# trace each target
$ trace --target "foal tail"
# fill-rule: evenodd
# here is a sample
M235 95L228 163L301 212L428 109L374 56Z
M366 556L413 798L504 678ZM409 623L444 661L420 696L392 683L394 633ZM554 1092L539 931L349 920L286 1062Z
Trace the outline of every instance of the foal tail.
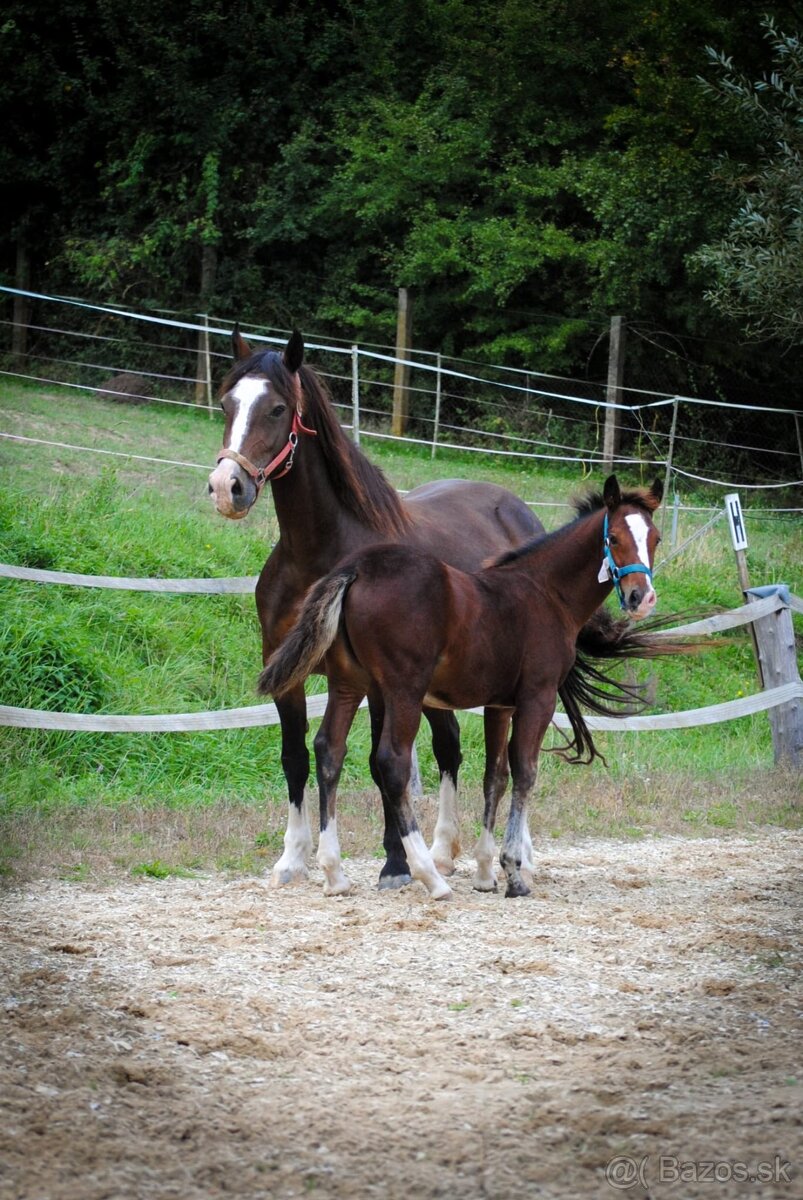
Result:
M570 762L589 763L597 756L605 762L604 756L596 748L591 733L584 719L582 709L598 715L620 718L638 713L650 703L649 684L619 682L601 670L594 660L647 659L700 651L706 644L702 638L668 636L660 630L678 619L677 614L651 622L649 631L641 631L627 618L615 618L606 608L600 608L582 628L577 639L577 652L574 664L558 691L574 735L563 748L556 748L556 753Z
M306 595L299 617L287 636L274 652L259 677L257 688L259 694L271 694L278 698L303 681L316 667L337 636L345 594L358 573L354 565L334 570L316 583Z

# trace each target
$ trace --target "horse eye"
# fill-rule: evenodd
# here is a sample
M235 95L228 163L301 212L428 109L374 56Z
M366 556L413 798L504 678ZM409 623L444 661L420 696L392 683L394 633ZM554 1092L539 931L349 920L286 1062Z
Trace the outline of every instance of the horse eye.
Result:
M608 539L610 546L614 546L618 545L618 540L615 534L611 534Z
M283 414L286 410L286 405L281 404L274 407L271 413L271 417L277 418Z

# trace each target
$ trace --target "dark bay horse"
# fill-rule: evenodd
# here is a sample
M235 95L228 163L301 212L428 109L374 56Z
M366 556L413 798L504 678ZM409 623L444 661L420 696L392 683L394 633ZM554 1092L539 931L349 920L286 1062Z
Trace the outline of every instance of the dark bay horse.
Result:
M327 391L315 372L303 364L303 340L293 333L283 352L251 349L235 329L232 340L235 364L221 386L221 403L225 415L224 448L208 483L217 510L227 518L242 518L250 511L265 484L269 482L281 534L259 577L256 594L265 663L293 624L307 589L353 551L380 542L397 542L420 548L463 570L475 570L484 560L543 532L543 526L522 501L496 485L455 480L438 481L415 489L402 499L381 473L344 434ZM282 736L281 758L289 793L289 813L283 853L273 870L273 881L281 884L306 875L312 841L304 794L309 772L306 703L302 678L277 700ZM455 790L460 760L458 725L453 713L428 706L424 710L432 730L434 754L440 771L439 815L432 850L441 871L450 873L459 847ZM384 790L386 862L380 873L380 886L397 886L411 878L395 820L389 820ZM378 743L382 715L371 710L372 738ZM372 753L371 771L382 792L383 786Z
M345 753L346 737L360 700L366 693L382 724L375 764L413 874L436 900L452 895L417 827L409 792L411 752L424 704L451 710L483 706L487 717L483 831L476 846L475 888L495 891L493 831L498 805L512 774L511 808L499 859L507 877L506 896L521 896L530 891L521 874L527 801L536 777L537 758L560 691L572 727L574 759L590 761L597 754L579 704L606 711L589 693L587 669L575 650L579 631L615 586L622 605L635 619L649 614L656 601L651 569L659 536L651 518L664 490L659 480L650 488L621 492L615 476L610 476L601 494L585 499L573 523L501 555L492 565L471 574L445 564L430 553L408 545L379 545L352 556L310 589L297 623L260 675L259 691L279 697L296 686L324 656L329 683L329 701L315 744L321 808L321 836L318 854L328 893L343 893L350 886L341 866L336 824L336 789ZM689 643L637 632L623 619L617 631L619 657L653 657L693 648ZM506 732L512 714L512 732L508 746Z

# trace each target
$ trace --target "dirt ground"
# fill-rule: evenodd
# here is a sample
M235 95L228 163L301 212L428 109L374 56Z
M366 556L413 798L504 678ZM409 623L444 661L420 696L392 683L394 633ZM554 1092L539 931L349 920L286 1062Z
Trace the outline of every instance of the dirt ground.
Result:
M534 894L518 902L471 891L471 861L461 860L452 903L432 903L418 884L395 894L375 891L379 863L366 857L346 864L356 888L348 898L326 899L316 870L307 883L275 892L262 880L223 877L121 880L101 886L44 879L0 892L3 969L0 981L0 1197L4 1200L89 1200L162 1197L411 1197L706 1197L803 1195L801 1136L799 875L802 834L776 831L721 839L557 842L542 848Z

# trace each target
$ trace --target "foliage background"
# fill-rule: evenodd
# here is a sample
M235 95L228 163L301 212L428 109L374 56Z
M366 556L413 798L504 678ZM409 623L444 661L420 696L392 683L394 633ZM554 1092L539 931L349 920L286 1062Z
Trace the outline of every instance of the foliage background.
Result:
M748 80L771 68L772 48L761 34L765 14L789 30L800 24L796 4L690 0L424 0L267 3L263 0L187 0L181 6L148 0L66 0L55 9L41 0L8 0L0 25L0 166L9 218L0 232L0 280L13 284L19 247L26 247L36 288L186 312L212 311L266 324L389 343L393 338L398 286L415 288L415 343L423 348L564 374L604 378L609 315L622 313L628 322L627 384L673 392L799 406L800 351L782 339L746 340L736 317L720 314L704 297L715 284L700 248L721 243L738 211L738 197L714 168L724 153L748 167L762 156L752 125L698 82L712 67L706 46L735 57Z

